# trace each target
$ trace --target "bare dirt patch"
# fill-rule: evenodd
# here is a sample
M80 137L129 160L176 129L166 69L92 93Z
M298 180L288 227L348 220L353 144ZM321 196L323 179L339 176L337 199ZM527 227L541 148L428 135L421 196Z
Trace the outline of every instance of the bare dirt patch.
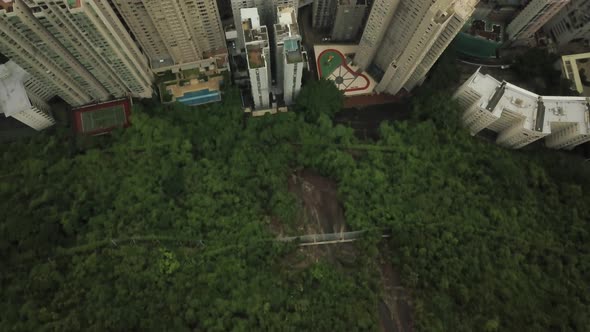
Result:
M293 174L289 180L289 191L296 195L302 203L303 212L300 219L297 224L300 232L301 231L305 234L316 234L341 232L347 230L345 224L344 211L338 199L337 184L333 181L308 170L304 170Z
M297 197L300 205L300 212L296 222L295 233L290 235L320 234L344 232L349 231L346 225L343 207L340 202L338 196L337 183L310 170L304 170L292 174L289 179L289 191ZM407 332L414 331L413 325L410 296L402 286L399 275L394 269L389 258L391 254L387 245L383 242L377 264L383 289L383 295L376 309L380 320L380 330L387 332ZM296 269L304 269L322 260L330 262L346 270L355 268L359 251L353 242L336 244L301 247L284 261L286 265ZM270 225L272 231L276 234L286 234L281 226L280 220L272 217Z
M338 199L337 183L310 170L302 170L290 175L288 186L289 191L297 197L300 205L300 212L296 222L295 233L289 235L322 234L344 232L349 231L345 223L344 210ZM302 247L298 249L296 253L290 260L295 268L305 268L323 259L341 266L352 266L357 256L357 250L353 244L340 244L336 245L329 245ZM276 225L272 226L276 233Z
M383 288L383 295L381 300L379 313L382 332L383 331L409 332L414 330L412 314L412 304L410 294L402 285L399 273L393 267L389 258L390 252L387 245L383 244L380 251L379 262L381 281Z

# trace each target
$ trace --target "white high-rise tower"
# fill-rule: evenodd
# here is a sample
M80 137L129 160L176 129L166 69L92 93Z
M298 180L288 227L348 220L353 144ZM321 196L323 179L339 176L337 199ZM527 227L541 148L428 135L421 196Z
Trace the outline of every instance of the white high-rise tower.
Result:
M47 100L51 97L57 95L73 106L130 95L138 97L152 97L152 77L146 60L108 3L99 0L53 1L31 0L0 0L0 52L11 59L40 82L36 94Z
M241 12L244 41L247 55L247 61L251 86L252 96L256 110L262 110L270 108L270 83L271 79L270 62L270 48L267 27L261 24L257 8L242 8Z
M278 22L274 27L276 48L275 52L276 56L277 78L278 85L282 88L283 98L286 105L291 105L301 89L301 83L306 54L303 50L301 38L296 18L296 10L291 7L277 7L277 14Z
M359 46L359 50L355 56L354 63L364 70L371 68L370 72L380 72L375 79L379 82L375 91L396 94L402 89L410 90L421 83L432 66L457 34L473 12L479 0L375 0Z
M227 53L223 30L216 1L208 0L110 0L122 16L138 43L150 60L152 68L156 71L160 68L197 62L202 59L218 54Z

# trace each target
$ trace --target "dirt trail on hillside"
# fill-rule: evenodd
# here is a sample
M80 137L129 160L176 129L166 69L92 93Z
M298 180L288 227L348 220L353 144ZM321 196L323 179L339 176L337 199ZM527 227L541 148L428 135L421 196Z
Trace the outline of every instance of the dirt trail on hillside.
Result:
M412 314L412 306L411 299L406 289L402 286L400 277L398 272L394 270L390 260L390 251L385 242L381 247L379 261L381 279L381 283L383 287L383 292L382 301L380 304L380 318L382 331L410 332L414 330ZM384 306L389 310L382 310Z

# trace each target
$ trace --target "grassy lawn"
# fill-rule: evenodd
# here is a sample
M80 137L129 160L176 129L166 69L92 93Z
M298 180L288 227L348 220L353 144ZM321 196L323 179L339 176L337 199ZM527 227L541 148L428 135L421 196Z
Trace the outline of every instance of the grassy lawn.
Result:
M182 72L183 78L188 79L194 78L198 78L200 74L199 70L196 68L192 68L194 69L190 69L184 70Z

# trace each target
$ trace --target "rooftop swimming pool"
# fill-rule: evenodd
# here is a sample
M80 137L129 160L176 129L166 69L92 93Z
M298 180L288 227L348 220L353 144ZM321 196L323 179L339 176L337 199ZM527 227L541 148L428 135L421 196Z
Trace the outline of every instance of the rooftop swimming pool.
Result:
M176 101L177 101L190 106L195 106L204 104L212 102L216 102L221 100L221 95L220 91L216 90L203 89L203 90L189 92L185 93L182 97L177 98Z

